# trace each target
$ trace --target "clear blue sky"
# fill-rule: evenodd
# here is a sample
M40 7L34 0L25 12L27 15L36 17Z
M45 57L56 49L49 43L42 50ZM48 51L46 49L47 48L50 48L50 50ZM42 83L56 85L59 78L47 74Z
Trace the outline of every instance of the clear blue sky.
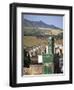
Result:
M62 29L63 29L63 16L58 15L60 16L54 15L33 15L27 14L23 14L23 18L33 21L40 21L40 20L49 25L54 25Z

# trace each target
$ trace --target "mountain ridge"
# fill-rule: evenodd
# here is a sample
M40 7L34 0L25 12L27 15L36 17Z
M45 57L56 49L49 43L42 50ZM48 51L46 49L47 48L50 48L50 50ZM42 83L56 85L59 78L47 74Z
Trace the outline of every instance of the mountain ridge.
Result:
M26 19L23 19L23 24L25 27L29 27L38 28L38 27L45 28L57 29L62 30L61 28L57 27L54 25L49 25L44 22L40 20L41 21L34 21Z

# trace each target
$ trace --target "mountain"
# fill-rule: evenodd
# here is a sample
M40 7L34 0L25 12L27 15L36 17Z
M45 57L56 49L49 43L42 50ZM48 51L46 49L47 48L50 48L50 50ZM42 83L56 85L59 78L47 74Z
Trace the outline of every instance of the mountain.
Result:
M27 19L23 19L23 25L24 35L30 35L28 34L33 35L50 35L51 33L54 34L58 34L58 31L60 31L61 33L62 29L57 27L53 25L49 25L45 23L42 21L31 21ZM55 30L55 31L54 32L54 30Z
M45 23L42 21L31 21L27 19L24 19L23 21L23 25L27 27L36 27L49 28L54 29L58 29L62 30L62 29L53 25L49 25Z

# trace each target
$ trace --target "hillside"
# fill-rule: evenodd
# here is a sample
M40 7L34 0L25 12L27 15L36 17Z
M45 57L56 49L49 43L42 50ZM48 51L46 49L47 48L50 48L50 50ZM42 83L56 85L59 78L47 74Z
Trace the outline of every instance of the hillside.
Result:
M24 46L28 47L37 46L42 44L43 46L43 44L46 45L48 44L47 38L43 38L43 39L33 36L24 36Z
M25 19L23 21L23 27L24 35L44 35L42 36L47 35L52 35L50 34L54 35L57 35L63 32L63 30L53 25L49 25L41 21L32 21Z

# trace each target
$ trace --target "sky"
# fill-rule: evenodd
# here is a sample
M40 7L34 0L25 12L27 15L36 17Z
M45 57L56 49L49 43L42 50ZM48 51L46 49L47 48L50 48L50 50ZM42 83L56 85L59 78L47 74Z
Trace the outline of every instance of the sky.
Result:
M33 21L42 21L47 24L49 25L53 25L62 29L63 29L63 16L57 15L40 15L28 14L23 14L23 18L26 19Z

